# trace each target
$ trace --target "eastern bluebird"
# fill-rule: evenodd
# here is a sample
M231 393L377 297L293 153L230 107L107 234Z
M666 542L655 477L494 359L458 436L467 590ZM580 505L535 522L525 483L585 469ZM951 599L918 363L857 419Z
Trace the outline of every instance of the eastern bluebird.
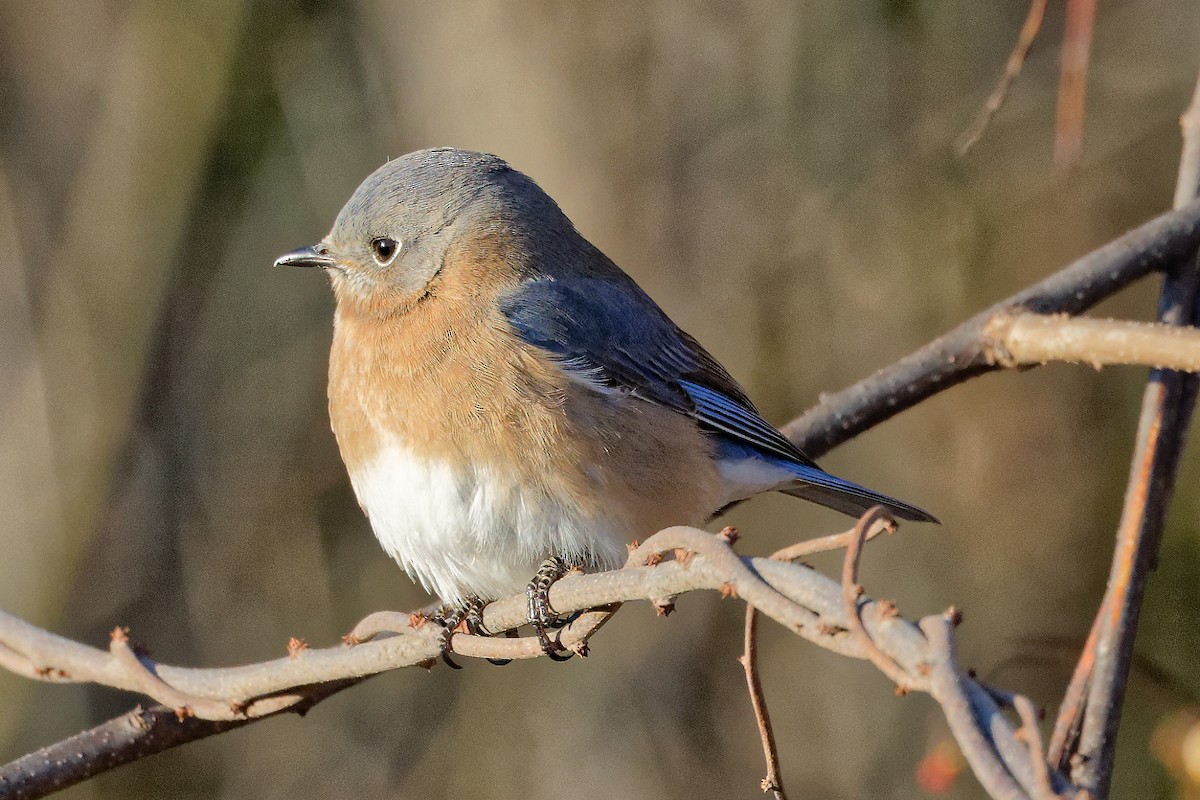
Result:
M507 596L522 588L547 557L594 569L615 567L624 561L627 542L671 525L701 525L727 506L759 493L778 490L855 516L879 503L906 520L937 521L925 511L826 473L762 417L736 381L694 338L678 328L636 283L579 233L553 200L528 177L493 155L443 148L422 150L388 162L361 183L321 243L286 254L275 264L324 268L337 299L328 383L331 423L357 497L382 545L414 579L451 607Z

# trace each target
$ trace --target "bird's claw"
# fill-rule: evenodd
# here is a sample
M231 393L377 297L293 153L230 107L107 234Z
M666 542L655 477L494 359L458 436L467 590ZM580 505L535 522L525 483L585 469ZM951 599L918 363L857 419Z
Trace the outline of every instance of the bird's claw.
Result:
M451 641L453 634L460 631L471 634L476 633L480 627L481 613L484 603L478 597L470 596L459 606L444 605L432 614L431 619L443 628L438 637L441 658L446 665L456 671L463 667L451 658Z
M544 561L527 587L526 592L528 600L528 618L535 631L544 654L553 661L565 661L573 657L574 652L553 641L547 633L548 629L560 628L566 621L555 612L549 602L549 590L554 583L570 571L569 566L561 558L553 557Z

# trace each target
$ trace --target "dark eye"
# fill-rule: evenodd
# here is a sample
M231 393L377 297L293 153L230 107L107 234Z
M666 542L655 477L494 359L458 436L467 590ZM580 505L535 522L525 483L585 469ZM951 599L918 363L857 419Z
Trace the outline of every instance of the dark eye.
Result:
M385 266L390 263L395 256L399 248L399 244L396 240L386 237L380 237L372 240L370 244L375 259L380 265Z

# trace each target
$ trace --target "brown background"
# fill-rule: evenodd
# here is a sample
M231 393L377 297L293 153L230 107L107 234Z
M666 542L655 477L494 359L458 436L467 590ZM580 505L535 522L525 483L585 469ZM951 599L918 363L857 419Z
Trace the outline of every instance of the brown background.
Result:
M1012 96L977 149L961 158L952 146L999 75L1026 3L866 2L561 3L209 0L0 3L0 607L94 644L124 623L165 662L215 666L280 655L290 634L326 645L372 609L414 607L425 599L377 547L351 495L328 427L323 394L332 301L319 275L271 270L274 255L320 238L355 185L387 157L437 144L495 151L542 183L582 230L723 361L777 423L910 350L979 309L1170 206L1178 149L1178 122L1200 66L1200 5L1182 0L1100 3L1081 165L1059 174L1050 158L1062 17L1057 2ZM322 705L305 719L283 718L154 758L70 791L68 797L755 797L763 767L738 664L740 605L696 595L666 622L644 606L628 608L596 638L590 660L388 674ZM956 603L966 611L962 657L987 679L1055 702L1102 589L1145 370L1056 367L987 377L934 399L828 456L826 467L932 509L945 526L912 526L867 553L868 589L914 617ZM874 668L828 654L766 627L764 677L793 797L921 797L914 765L946 733L927 697L897 698ZM1198 461L1191 450L1144 615L1114 797L1174 797L1173 783L1151 753L1150 732L1168 713L1197 703ZM44 687L0 674L0 761L128 709L134 699L98 688ZM788 498L771 496L736 509L747 553L844 527L842 518ZM1102 310L1141 319L1153 313L1155 287L1147 283ZM980 796L967 775L950 796Z

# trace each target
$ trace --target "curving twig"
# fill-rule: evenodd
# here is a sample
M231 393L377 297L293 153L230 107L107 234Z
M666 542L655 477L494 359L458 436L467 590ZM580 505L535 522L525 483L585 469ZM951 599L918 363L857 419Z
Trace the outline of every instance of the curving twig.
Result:
M763 748L767 771L762 786L764 792L773 792L778 800L786 800L779 764L778 752L757 664L757 648L758 613L753 605L747 604L744 624L743 655L738 659L745 672L750 697ZM817 553L848 548L859 538L858 525L848 531L806 540L784 548L771 555L772 560L792 562ZM869 541L884 532L895 531L895 521L889 517L876 516L873 522L866 526L865 541Z
M859 613L859 601L865 591L858 581L858 571L862 549L870 529L881 523L886 527L895 528L895 523L890 514L881 506L874 506L863 515L856 526L847 548L842 570L842 596L850 626L850 632L859 639L870 661L897 685L897 694L906 694L914 687L914 683L902 667L876 644L863 625ZM884 604L885 613L896 614L894 604Z

